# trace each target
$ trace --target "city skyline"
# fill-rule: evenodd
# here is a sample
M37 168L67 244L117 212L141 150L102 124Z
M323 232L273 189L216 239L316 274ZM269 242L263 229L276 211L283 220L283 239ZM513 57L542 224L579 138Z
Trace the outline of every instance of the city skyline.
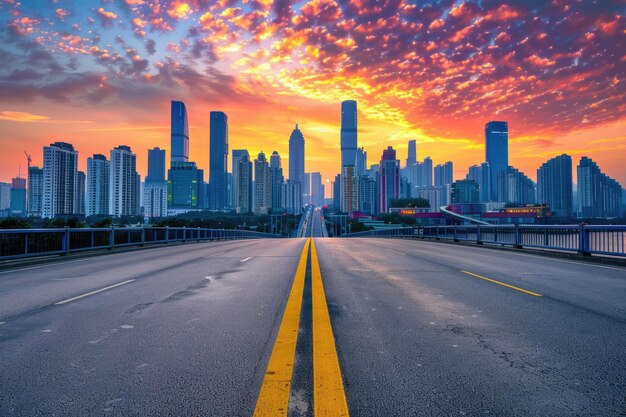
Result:
M138 172L143 179L147 173L145 150L156 146L169 151L169 99L185 101L189 122L190 158L209 174L209 111L220 110L229 116L229 147L249 149L250 153L278 151L288 166L288 135L297 121L307 140L309 172L321 172L325 183L337 174L340 118L336 106L345 99L359 102L359 144L369 153L371 165L389 145L405 160L408 140L416 139L418 161L429 155L435 163L454 161L455 179L463 178L468 167L482 162L484 153L483 125L490 120L508 121L510 164L536 181L536 169L545 161L566 152L574 161L585 155L594 159L608 175L626 184L626 172L620 164L620 151L626 151L623 74L624 59L604 46L619 43L624 6L571 4L568 10L558 5L482 5L470 2L448 1L433 7L414 7L400 2L375 14L367 2L358 14L351 5L339 6L330 1L317 1L280 8L256 4L236 5L228 10L218 5L202 8L200 2L164 2L160 11L150 10L148 2L136 1L93 8L59 1L53 9L9 2L0 3L0 19L5 25L1 43L10 63L0 77L0 84L7 93L0 101L0 127L4 148L0 163L0 180L7 181L27 171L23 150L33 155L33 165L42 166L41 147L56 141L71 143L79 152L79 171L86 171L86 158L124 143L137 151ZM394 47L384 47L380 30L371 23L374 15L387 21L387 30L398 42ZM216 33L223 26L213 45L205 42L207 33Z

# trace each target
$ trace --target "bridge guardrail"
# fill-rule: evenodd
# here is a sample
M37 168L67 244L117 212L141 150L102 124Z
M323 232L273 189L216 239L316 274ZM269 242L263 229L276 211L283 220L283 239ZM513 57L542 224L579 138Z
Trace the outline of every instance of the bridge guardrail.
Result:
M126 246L142 246L148 244L175 242L225 240L265 238L278 238L282 236L266 233L235 229L217 229L174 227L143 227L141 228L73 228L51 229L10 229L0 230L0 260L4 260L57 254L61 255L88 250L107 249Z
M555 250L574 252L584 255L593 255L626 256L626 226L614 225L604 226L596 225L467 225L465 226L424 226L365 231L345 235L342 237L374 237L448 240L472 242L478 244L492 244L522 248L529 248Z

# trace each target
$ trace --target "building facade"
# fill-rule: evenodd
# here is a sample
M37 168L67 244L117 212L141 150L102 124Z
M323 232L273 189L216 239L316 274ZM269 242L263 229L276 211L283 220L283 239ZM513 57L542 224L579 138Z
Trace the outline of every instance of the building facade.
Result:
M135 216L139 214L139 201L140 179L136 169L136 156L132 151L130 147L125 145L121 145L110 151L109 202L109 214L116 217L123 216Z
M28 216L41 217L42 213L43 193L43 169L32 166L28 168L28 187L27 191Z
M379 208L381 213L385 213L389 212L390 200L400 198L400 169L399 160L396 159L396 151L390 146L385 150L384 150L380 161L379 190Z
M260 151L254 163L255 177L255 189L254 210L255 214L267 214L270 212L272 204L272 186L270 168L268 161L264 153Z
M489 164L491 172L491 185L490 196L492 201L506 201L507 196L500 196L498 193L498 179L502 172L506 171L509 165L508 160L508 123L503 121L490 121L485 126L485 142L486 160Z
M189 159L189 136L187 114L186 108L184 103L180 101L171 101L171 162L187 162Z
M252 182L253 171L252 170L252 162L247 151L238 159L237 166L237 187L236 185L237 193L237 200L236 213L248 213L252 211L252 201L253 197Z
M42 217L47 218L53 218L60 215L74 215L76 212L76 190L78 178L78 172L77 168L78 160L78 153L71 144L63 142L56 142L48 146L44 147L44 177L42 211Z
M86 192L86 216L103 215L108 215L110 207L109 201L110 197L110 163L103 154L94 154L93 157L88 158L87 163Z
M219 111L212 111L210 114L210 147L209 194L209 208L212 210L223 210L228 208L227 185L227 177L228 155L229 151L228 146L228 119L226 113Z
M555 217L570 217L573 213L573 200L572 161L569 155L564 154L549 160L541 165L537 172L537 203L542 204L547 204Z

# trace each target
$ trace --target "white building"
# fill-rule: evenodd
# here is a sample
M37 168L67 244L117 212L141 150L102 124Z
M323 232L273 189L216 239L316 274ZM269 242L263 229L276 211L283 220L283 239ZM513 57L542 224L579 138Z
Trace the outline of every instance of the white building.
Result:
M139 199L140 179L136 169L136 157L132 152L130 147L122 145L111 150L110 155L110 190L109 213L114 216L131 216L139 214Z
M77 213L76 194L78 175L77 171L78 153L71 144L60 142L56 142L48 146L44 147L44 167L42 217L47 218L53 218L58 215L72 215Z

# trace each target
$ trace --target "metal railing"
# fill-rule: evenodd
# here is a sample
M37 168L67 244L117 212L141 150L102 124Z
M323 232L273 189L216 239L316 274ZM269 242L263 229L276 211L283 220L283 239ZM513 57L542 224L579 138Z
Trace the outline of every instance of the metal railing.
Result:
M157 243L244 239L267 238L278 238L282 236L271 234L245 230L231 229L218 229L163 227L145 227L143 228L74 228L52 229L12 229L0 230L0 260L59 254L64 255L75 252L129 246L140 246Z
M563 225L468 225L466 226L425 226L365 231L344 235L344 237L374 237L449 240L472 242L478 244L492 244L522 248L533 248L574 252L586 255L596 254L597 255L626 256L626 226Z

